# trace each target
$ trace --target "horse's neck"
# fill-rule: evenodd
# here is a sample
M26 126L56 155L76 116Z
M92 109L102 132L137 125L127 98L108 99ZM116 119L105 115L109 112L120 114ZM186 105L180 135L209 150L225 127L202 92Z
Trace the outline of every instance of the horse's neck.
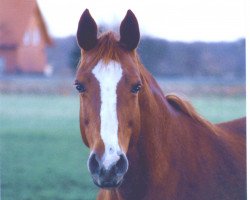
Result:
M169 107L161 90L153 78L149 74L149 76L143 83L145 90L141 93L139 98L140 104L141 127L139 139L137 145L129 149L128 156L130 166L124 182L121 188L121 192L127 197L124 199L141 199L142 196L145 195L145 191L148 190L148 183L152 181L152 179L158 179L158 177L154 177L155 175L162 176L162 173L166 173L167 168L163 167L161 164L165 160L167 164L167 161L164 154L158 152L166 152L165 146L158 141L164 141L167 139L165 133L167 129L168 124L167 120L169 115L168 107ZM136 191L132 189L136 187Z
M221 134L220 130L211 124L204 122L198 117L193 117L192 114L188 115L188 110L178 110L178 106L168 102L153 79L146 79L146 85L151 86L140 94L141 118L141 131L137 146L129 149L128 156L130 164L129 170L122 185L118 190L121 195L122 199L147 199L153 196L157 199L177 199L178 194L182 200L186 198L182 197L190 190L189 186L200 187L201 190L199 194L207 194L206 188L211 191L215 191L219 188L224 190L224 183L231 181L226 179L222 182L217 178L222 176L229 177L233 173L238 173L237 163L232 163L232 152L229 152L227 143L223 135L218 136L217 134Z
M197 144L202 145L203 141L211 144L209 147L198 154L207 154L212 156L216 153L211 147L216 139L216 135L209 130L196 123L190 118L183 113L178 113L166 100L159 87L153 79L150 78L146 80L149 86L147 91L143 91L140 102L141 110L141 132L137 147L129 152L130 170L127 177L128 181L124 184L126 188L134 188L133 184L137 189L137 194L130 193L133 195L142 195L149 190L149 184L157 185L159 190L164 192L167 188L159 188L161 186L165 187L165 185L161 183L167 181L172 184L168 186L169 194L175 192L177 187L178 181L181 177L180 171L186 165L186 169L191 171L191 175L196 173L190 169L197 169L199 164L194 156L198 157ZM127 190L125 188L124 193L128 195ZM138 189L138 183L140 185L140 189ZM199 135L200 131L204 134ZM194 166L190 166L191 162Z
M148 176L150 182L155 182L155 184L163 179L168 170L168 148L167 144L168 136L168 130L170 126L171 106L167 102L163 93L158 85L154 79L150 75L147 80L148 86L148 90L143 94L146 95L142 99L140 103L141 109L141 128L140 139L138 145L138 153L142 163L145 168L146 173Z

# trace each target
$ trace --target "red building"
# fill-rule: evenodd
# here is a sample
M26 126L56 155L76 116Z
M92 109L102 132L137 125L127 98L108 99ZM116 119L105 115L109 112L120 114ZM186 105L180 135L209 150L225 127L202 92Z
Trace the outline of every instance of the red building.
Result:
M51 45L52 41L49 35L47 30L40 10L36 1L37 0L0 0L0 72L3 71L7 73L23 72L26 73L43 73L46 69L47 65L47 61L45 49L47 45Z

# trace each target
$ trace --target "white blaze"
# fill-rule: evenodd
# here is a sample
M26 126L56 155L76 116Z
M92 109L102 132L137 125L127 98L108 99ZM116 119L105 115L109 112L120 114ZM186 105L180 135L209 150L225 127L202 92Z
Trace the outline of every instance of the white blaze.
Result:
M105 152L102 161L105 168L107 169L119 159L118 153L122 152L118 143L118 130L117 105L117 96L116 89L117 91L117 86L122 76L122 70L121 66L118 62L114 61L110 61L107 65L100 61L99 61L92 71L96 78L99 82L100 86L100 92L101 102L100 115L101 123L100 130L100 134L105 146Z

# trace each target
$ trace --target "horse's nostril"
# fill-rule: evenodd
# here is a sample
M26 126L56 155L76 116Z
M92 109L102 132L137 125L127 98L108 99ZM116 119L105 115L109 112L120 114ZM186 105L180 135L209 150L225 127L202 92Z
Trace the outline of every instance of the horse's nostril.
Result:
M90 172L93 174L97 174L99 171L100 166L98 160L99 160L96 154L94 152L90 157L88 163Z
M115 172L118 174L122 174L126 173L126 172L128 168L128 162L126 157L123 153L122 155L121 153L120 158L115 165Z

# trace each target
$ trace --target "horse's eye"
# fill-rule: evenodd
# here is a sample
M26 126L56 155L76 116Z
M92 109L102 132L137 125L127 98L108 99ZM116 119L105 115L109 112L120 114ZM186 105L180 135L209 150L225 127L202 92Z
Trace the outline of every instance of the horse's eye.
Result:
M131 92L134 93L138 93L139 92L141 88L141 84L139 83L133 86L132 87Z
M86 88L84 87L85 86L79 83L76 83L75 85L77 90L78 90L79 93L82 93L86 91Z

